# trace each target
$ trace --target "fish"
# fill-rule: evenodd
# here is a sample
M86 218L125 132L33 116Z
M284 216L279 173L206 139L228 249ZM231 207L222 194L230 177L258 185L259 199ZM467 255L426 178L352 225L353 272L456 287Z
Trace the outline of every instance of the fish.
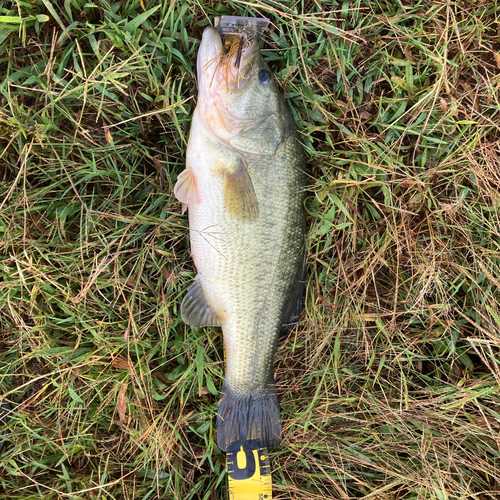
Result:
M306 177L304 154L293 117L286 105L275 78L261 55L256 38L242 34L222 39L215 27L204 29L197 59L198 99L192 120L186 154L186 166L177 179L173 193L188 211L191 255L198 273L181 303L181 316L184 323L193 327L222 327L226 366L221 400L217 414L217 445L226 452L232 444L256 440L269 449L277 447L281 441L280 407L273 372L274 357L281 333L292 327L302 307L304 290L306 221L304 208Z

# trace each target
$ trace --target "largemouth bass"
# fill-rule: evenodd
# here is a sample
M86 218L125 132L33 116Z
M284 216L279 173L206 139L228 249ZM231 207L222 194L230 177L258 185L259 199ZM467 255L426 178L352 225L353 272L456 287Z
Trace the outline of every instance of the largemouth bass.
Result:
M243 38L226 42L225 48L216 29L209 27L204 31L197 61L199 94L188 141L186 169L180 174L174 189L175 195L189 211L190 238L192 257L198 272L182 303L181 314L184 322L194 327L222 326L226 356L226 369L222 400L217 415L218 445L224 452L232 442L257 439L270 449L279 444L281 431L280 412L273 372L273 361L280 333L285 326L291 324L300 311L304 279L305 217L303 206L305 183L303 151L298 141L295 123L260 52L256 41Z

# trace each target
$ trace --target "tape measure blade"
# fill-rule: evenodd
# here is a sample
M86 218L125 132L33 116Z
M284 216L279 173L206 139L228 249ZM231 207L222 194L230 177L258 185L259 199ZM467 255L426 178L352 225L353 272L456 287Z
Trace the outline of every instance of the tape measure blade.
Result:
M272 479L268 454L267 450L259 440L251 440L241 443L238 441L231 444L226 459L228 477L230 500L272 500Z
M222 15L214 18L214 25L223 38L227 35L245 33L258 41L267 27L271 21L266 18L258 18Z

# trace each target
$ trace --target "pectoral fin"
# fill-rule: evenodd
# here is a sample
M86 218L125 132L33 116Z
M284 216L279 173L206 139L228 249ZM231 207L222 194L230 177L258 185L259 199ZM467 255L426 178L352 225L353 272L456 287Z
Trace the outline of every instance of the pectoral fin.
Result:
M174 188L174 194L178 200L182 202L182 212L183 214L191 203L197 204L202 203L199 194L196 177L192 169L188 167L179 175Z
M237 168L233 171L224 170L224 204L230 214L239 219L250 221L255 220L259 213L259 206L252 181L244 163L240 161Z
M206 300L202 286L197 275L195 280L188 290L186 295L183 300L181 306L181 315L182 319L187 325L199 328L207 326L221 326L222 324L220 319L208 302Z

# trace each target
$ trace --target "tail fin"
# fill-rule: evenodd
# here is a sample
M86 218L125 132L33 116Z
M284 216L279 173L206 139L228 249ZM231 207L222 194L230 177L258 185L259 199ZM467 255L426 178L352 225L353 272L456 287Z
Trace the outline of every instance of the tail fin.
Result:
M256 439L262 441L265 447L269 449L279 446L281 432L280 409L274 381L264 389L255 390L246 394L239 394L231 389L226 383L223 388L223 398L217 414L217 441L219 448L223 451L227 451L230 444L236 441L243 442Z

